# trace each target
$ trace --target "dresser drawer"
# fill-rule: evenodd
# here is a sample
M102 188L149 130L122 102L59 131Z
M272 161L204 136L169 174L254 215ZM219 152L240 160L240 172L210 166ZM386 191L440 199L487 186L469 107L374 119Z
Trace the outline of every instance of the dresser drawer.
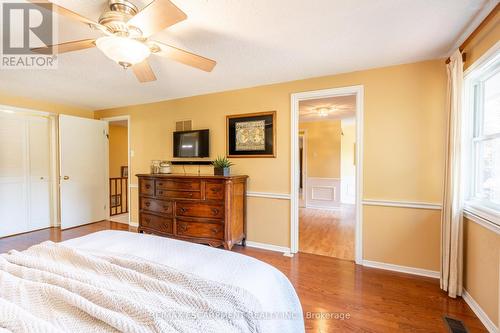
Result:
M193 191L199 191L201 187L201 182L198 180L173 180L167 179L165 180L156 180L156 188L159 189L170 190Z
M198 217L205 218L224 219L224 206L217 204L194 203L182 202L177 202L176 207L176 216L181 216Z
M201 192L199 191L179 191L167 190L157 189L156 194L157 198L174 199L200 199L201 197Z
M224 199L224 189L225 191L224 184L221 182L206 182L205 189L205 196L207 200L220 200Z
M149 179L141 179L139 183L140 189L140 193L141 195L152 196L154 195L154 181Z
M171 215L173 211L173 206L172 202L168 201L154 200L155 199L146 198L142 197L140 203L140 209L149 211L154 212Z
M173 234L173 220L170 218L165 218L154 215L142 213L140 219L140 226L145 228L164 233Z
M222 240L224 237L224 224L214 223L197 222L193 221L185 220L179 220L178 218L177 222L177 236L184 236L202 238L208 238Z

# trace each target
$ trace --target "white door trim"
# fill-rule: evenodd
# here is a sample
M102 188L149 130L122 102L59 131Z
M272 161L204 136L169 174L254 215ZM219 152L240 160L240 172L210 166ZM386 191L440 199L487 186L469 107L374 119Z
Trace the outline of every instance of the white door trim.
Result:
M307 192L308 188L307 183L308 176L307 169L307 139L308 135L307 133L307 129L303 129L305 130L301 130L303 139L303 145L302 160L303 168L302 172L303 192L303 196L302 200L304 201L304 205L307 206Z
M363 259L362 250L362 208L363 178L363 121L364 99L364 87L360 85L328 89L295 93L291 94L291 205L291 209L290 213L291 217L291 253L298 253L299 237L299 219L298 180L299 161L298 157L299 115L299 101L349 95L356 94L356 205L355 248L355 260L357 264L362 264Z
M128 169L129 175L128 179L127 196L128 220L128 224L131 225L131 188L133 187L131 183L131 149L130 138L131 140L130 133L131 133L130 128L131 123L130 119L130 115L119 116L102 118L100 120L108 122L108 132L109 130L109 124L110 122L126 120L127 122L127 128L128 162ZM108 172L108 182L109 180L109 157L108 160L108 166L107 164ZM108 208L108 220L110 219L109 210ZM108 141L108 148L109 146L109 139ZM109 149L108 151L108 158L109 156Z

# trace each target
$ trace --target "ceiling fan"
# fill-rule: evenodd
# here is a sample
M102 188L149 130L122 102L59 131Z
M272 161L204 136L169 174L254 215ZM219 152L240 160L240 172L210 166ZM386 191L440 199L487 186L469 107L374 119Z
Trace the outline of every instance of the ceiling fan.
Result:
M109 0L109 7L100 17L97 23L67 9L57 5L48 0L27 0L30 2L45 8L50 4L54 12L87 25L92 29L102 32L105 36L95 39L88 39L69 42L32 49L31 51L40 54L66 53L96 47L108 57L126 69L131 68L139 81L144 82L156 81L156 77L148 61L148 57L152 54L167 58L209 72L215 67L216 62L212 60L149 38L153 34L186 19L187 15L169 0L155 0L140 11L134 4L126 0Z

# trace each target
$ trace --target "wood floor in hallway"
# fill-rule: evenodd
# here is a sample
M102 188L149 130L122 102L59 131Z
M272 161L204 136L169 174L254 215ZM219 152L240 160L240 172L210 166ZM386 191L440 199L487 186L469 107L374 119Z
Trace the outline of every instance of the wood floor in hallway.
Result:
M342 205L339 211L304 208L300 208L299 223L299 251L301 252L332 257L347 260L354 260L355 255L354 251L355 229L355 205Z

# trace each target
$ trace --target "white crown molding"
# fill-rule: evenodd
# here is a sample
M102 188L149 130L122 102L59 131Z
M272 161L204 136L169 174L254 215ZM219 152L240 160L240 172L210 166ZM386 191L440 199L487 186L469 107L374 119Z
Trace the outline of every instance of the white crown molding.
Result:
M380 200L371 199L363 199L363 205L376 206L396 207L405 208L427 209L432 210L441 210L443 205L436 203L415 202L405 201Z
M261 192L247 191L247 196L250 197L268 198L275 199L290 200L290 194L278 193L265 192Z
M435 271L418 268L398 265L380 262L367 260L363 260L361 265L368 267L393 271L404 273L421 276L433 278L440 278L440 271Z
M251 241L246 241L246 246L260 249L272 251L276 252L280 252L285 254L289 254L290 252L290 248L288 247L284 247L271 244L260 243Z
M462 297L486 328L490 333L498 333L499 329L488 316L481 307L465 289L463 289Z

